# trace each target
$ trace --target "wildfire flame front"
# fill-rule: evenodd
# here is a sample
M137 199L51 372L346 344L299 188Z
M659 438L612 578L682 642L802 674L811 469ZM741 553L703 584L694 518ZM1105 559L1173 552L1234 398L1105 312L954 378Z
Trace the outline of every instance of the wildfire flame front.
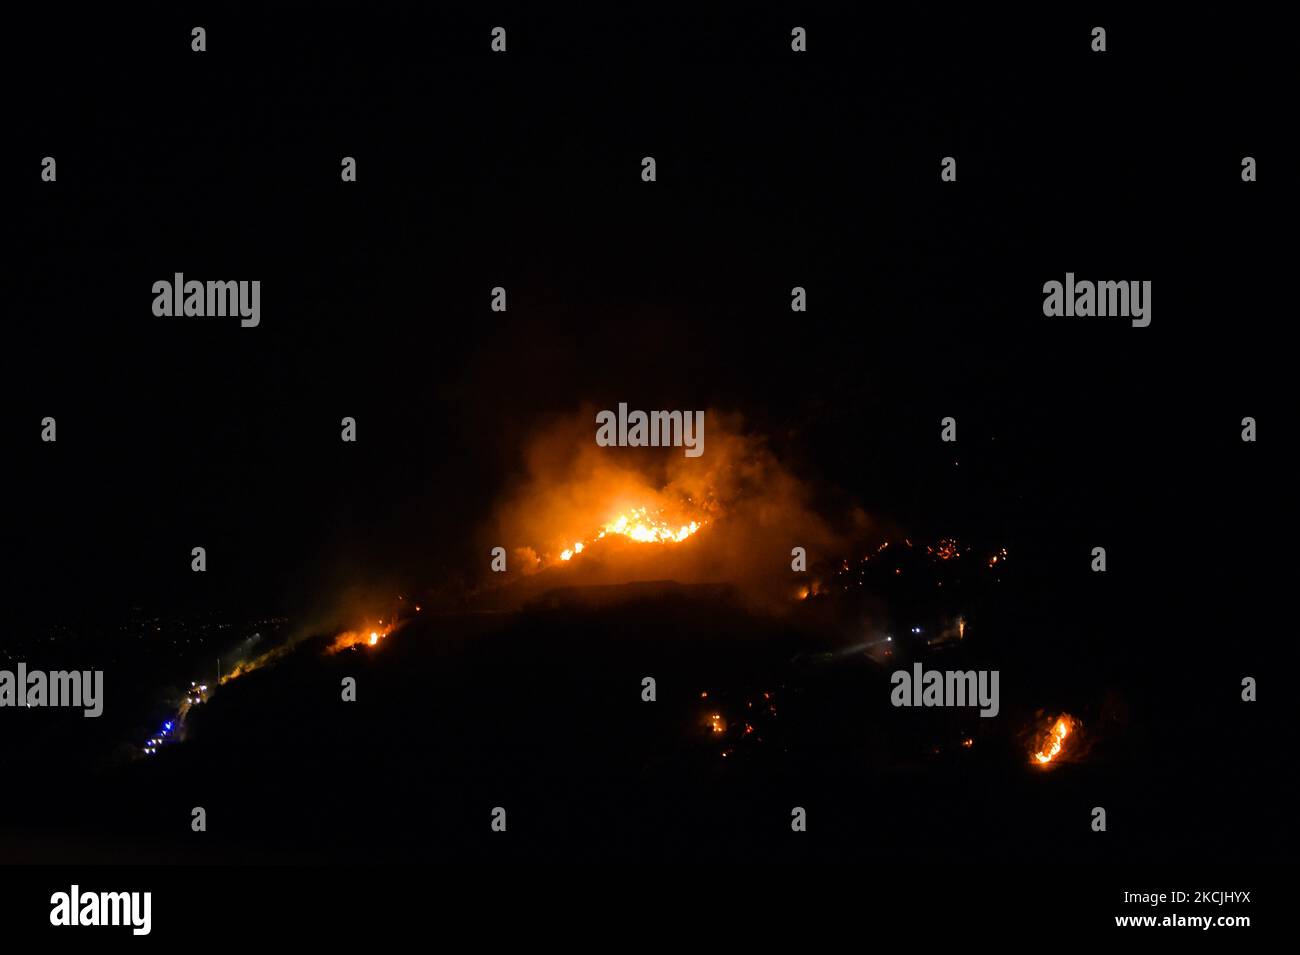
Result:
M1040 740L1038 747L1032 758L1040 765L1048 765L1058 758L1063 751L1066 739L1077 725L1077 721L1067 714L1062 714Z
M676 526L651 513L647 507L639 507L620 514L612 520L604 524L594 540L600 540L610 536L622 536L640 543L679 543L694 534L704 525L696 520ZM560 560L569 561L576 555L582 553L589 543L585 541L576 541L572 547L561 551Z

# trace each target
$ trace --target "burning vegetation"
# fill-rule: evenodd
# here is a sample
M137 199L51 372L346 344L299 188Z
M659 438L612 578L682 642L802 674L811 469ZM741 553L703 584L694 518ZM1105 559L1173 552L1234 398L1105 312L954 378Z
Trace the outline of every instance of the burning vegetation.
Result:
M679 543L697 532L707 521L692 520L675 527L661 517L662 511L652 514L646 506L632 508L606 523L592 541L580 540L560 553L560 560L566 561L583 552L592 543L610 536L620 536L639 543Z
M349 649L358 648L375 647L395 631L396 627L394 623L380 619L372 626L363 626L357 629L345 631L337 635L328 647L327 652L333 654Z
M902 577L920 572L938 589L959 584L966 579L974 580L979 573L989 574L994 583L999 582L1009 556L1005 546L985 553L948 536L928 545L917 545L909 538L883 541L857 559L842 559L828 568L824 566L815 572L811 584L801 586L798 595L800 599L848 591L875 584L884 576Z
M206 703L219 688L252 672L271 665L292 653L302 641L301 633L297 638L293 638L259 654L238 659L228 670L219 673L214 685L193 680L169 718L164 721L156 734L145 741L141 751L144 756L156 755L162 746L179 742L185 738L186 721L195 707ZM376 648L422 608L398 594L392 615L337 634L324 650L328 655L344 651ZM251 646L255 641L256 636L244 645Z
M1008 559L1007 548L976 548L948 536L928 543L898 534L884 540L859 511L824 521L810 488L781 463L763 439L743 430L738 419L711 414L709 454L693 458L654 448L601 448L571 420L543 432L528 446L525 471L499 506L484 553L504 542L512 559L500 581L519 586L520 608L539 593L625 591L646 583L735 588L765 610L780 606L832 649L809 659L834 661L862 654L881 667L892 664L896 651L904 657L955 649L969 639L968 615L1003 577ZM696 720L709 747L730 763L780 747L798 722L798 685L783 700L779 725L775 690L750 686L702 691ZM318 626L300 632L333 636L320 644L327 654L374 651L422 609L389 590L384 596L358 593L342 600L347 629ZM1027 753L1031 764L1045 768L1079 756L1078 721L1064 712L1035 724ZM216 680L214 688L278 660L301 642L295 639L240 662ZM145 752L155 752L160 740L180 738L189 702L149 742ZM975 748L975 737L964 733L949 741L962 751ZM791 564L792 550L814 559L801 568ZM793 718L784 706L794 699Z
M748 754L763 744L765 735L770 735L775 728L777 709L774 691L749 688L734 694L701 692L700 699L707 704L701 714L701 724L711 741L718 746L717 753L722 758L727 759Z
M1081 725L1078 720L1063 712L1044 730L1038 733L1031 760L1037 765L1045 767L1064 761L1067 757L1067 748L1070 744L1072 734L1076 733Z

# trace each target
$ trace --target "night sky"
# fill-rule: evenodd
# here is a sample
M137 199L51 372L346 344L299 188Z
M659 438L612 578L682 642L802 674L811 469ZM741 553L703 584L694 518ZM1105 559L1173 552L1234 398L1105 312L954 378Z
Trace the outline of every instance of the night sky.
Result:
M1266 764L1245 771L1257 790L1226 785L1244 736L1258 755L1263 712L1240 722L1239 677L1277 673L1290 640L1278 600L1291 539L1285 405L1293 361L1285 283L1280 40L1240 21L973 12L895 21L857 5L728 13L583 15L450 9L378 14L330 3L272 16L254 4L191 12L163 3L103 16L28 13L11 29L5 165L12 235L3 382L10 641L27 649L57 625L100 655L132 615L248 620L310 617L351 584L419 593L483 577L482 534L537 428L594 407L697 408L739 413L830 516L853 506L925 540L951 535L1013 552L1034 644L1009 643L1041 672L1071 671L1120 691L1140 713L1185 709L1210 766L1168 770L1161 794L1216 793L1224 812L1210 840L1230 853L1259 836L1246 807L1274 803ZM1070 271L1082 279L1151 280L1153 323L1043 317L1042 284ZM151 284L178 271L188 278L262 281L262 322L153 316ZM499 20L509 28L508 54L492 54L487 30ZM809 53L790 53L790 26L808 27ZM1088 32L1102 18L1110 49L1092 54ZM491 659L475 657L468 674L494 686ZM1108 574L1089 572L1090 550L1107 547ZM58 444L39 441L43 416L58 418ZM938 440L943 417L958 419L957 445ZM957 157L958 182L940 182L941 157ZM358 442L339 441L341 417L357 418ZM190 572L193 546L207 547L208 573ZM357 158L358 182L340 182L341 157ZM193 25L207 27L208 52L189 50ZM1259 159L1259 182L1240 181L1245 155ZM641 182L641 157L656 157L658 182ZM1259 442L1241 441L1242 417L1258 419ZM1288 689L1273 683L1257 706L1278 706ZM808 312L790 312L794 285L807 288ZM57 157L57 183L39 181L45 155ZM508 312L489 309L492 287L507 288Z

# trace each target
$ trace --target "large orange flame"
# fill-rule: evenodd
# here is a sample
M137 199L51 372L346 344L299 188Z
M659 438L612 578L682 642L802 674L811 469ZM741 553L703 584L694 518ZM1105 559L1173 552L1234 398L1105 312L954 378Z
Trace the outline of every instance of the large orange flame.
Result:
M381 618L376 625L362 627L358 629L345 631L337 635L327 650L328 653L337 653L343 650L355 647L375 647L396 629L396 624L391 622L387 624Z
M1066 740L1079 725L1077 720L1067 714L1061 714L1047 731L1040 736L1036 749L1032 757L1035 763L1041 766L1046 766L1058 760L1065 748Z
M679 543L697 532L705 522L692 520L688 523L675 525L663 519L656 513L651 513L649 508L643 506L629 509L604 524L594 539L576 541L573 546L562 551L559 558L563 561L568 561L585 550L592 543L610 536L622 536L640 543Z

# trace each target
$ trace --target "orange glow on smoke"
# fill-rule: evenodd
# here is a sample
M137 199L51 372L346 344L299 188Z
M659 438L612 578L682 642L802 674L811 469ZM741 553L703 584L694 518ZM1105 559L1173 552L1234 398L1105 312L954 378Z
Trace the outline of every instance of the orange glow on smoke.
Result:
M250 660L238 660L229 671L219 676L217 686L224 685L248 673L275 662L290 652L290 645L283 645L273 648Z
M1067 714L1061 714L1047 731L1040 736L1032 759L1039 765L1044 766L1052 763L1058 759L1064 751L1067 739L1073 731L1079 727L1079 722Z
M810 553L837 553L866 518L859 510L829 520L814 508L815 490L778 460L766 437L747 428L739 414L707 408L707 449L700 457L688 457L679 450L614 451L593 442L594 405L575 413L556 416L522 446L523 468L483 526L478 543L490 550L504 542L511 558L508 574L483 576L485 589L501 589L501 603L522 603L546 585L567 582L596 586L671 579L682 585L727 583L742 590L757 603L774 607L790 602L795 586L783 588L784 568L771 555L790 551L787 542L795 538ZM510 589L522 576L552 572L534 583Z

